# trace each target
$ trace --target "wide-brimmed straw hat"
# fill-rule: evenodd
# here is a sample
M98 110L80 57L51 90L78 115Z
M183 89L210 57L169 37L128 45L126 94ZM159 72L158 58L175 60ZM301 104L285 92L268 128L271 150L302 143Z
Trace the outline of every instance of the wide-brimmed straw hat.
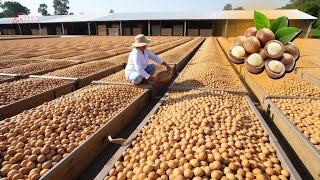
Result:
M140 34L136 36L135 37L135 42L131 45L134 47L141 47L146 45L152 41L149 39L145 39L147 38L143 35L145 34Z

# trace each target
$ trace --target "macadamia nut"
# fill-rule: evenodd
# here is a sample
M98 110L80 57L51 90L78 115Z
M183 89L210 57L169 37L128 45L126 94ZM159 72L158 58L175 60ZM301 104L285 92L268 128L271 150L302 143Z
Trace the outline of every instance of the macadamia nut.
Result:
M282 49L281 45L275 42L270 42L272 43L268 44L267 48L267 52L271 55L273 56L278 54L280 53Z
M261 65L263 61L261 56L257 53L253 53L255 54L251 54L248 58L247 61L250 65L255 66L257 67Z
M244 57L246 53L245 49L241 46L237 46L233 48L231 52L231 54L237 58L239 58Z
M268 65L268 66L272 72L279 73L283 70L284 66L283 65L280 61L275 60L271 60Z

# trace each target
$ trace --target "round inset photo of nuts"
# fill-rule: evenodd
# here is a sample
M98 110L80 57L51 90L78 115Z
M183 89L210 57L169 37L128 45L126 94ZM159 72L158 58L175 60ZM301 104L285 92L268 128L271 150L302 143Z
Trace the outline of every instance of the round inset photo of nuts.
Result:
M246 69L253 74L259 74L265 70L269 77L275 79L281 78L287 73L293 72L296 62L299 58L300 54L299 50L295 44L291 42L301 33L301 29L293 27L288 27L289 24L288 17L284 16L278 18L271 23L267 17L260 12L254 11L254 21L255 27L250 27L245 31L243 36L235 37L232 43L232 47L229 52L228 56L231 61L236 64L245 64Z

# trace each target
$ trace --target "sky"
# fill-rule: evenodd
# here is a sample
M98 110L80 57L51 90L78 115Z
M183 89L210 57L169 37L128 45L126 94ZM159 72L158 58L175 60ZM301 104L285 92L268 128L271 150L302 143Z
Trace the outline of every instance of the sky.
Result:
M174 12L185 11L210 11L219 10L223 9L224 5L230 3L234 6L232 7L242 6L246 9L273 9L281 7L290 1L288 0L162 0L158 1L152 0L69 0L69 4L70 8L69 13L72 12L75 14L107 14L111 8L116 12L169 12L176 11ZM39 6L42 2L48 6L48 11L51 15L54 11L52 5L54 0L10 0L13 1L17 1L31 10L31 15L40 15L37 10ZM3 3L7 0L2 0Z

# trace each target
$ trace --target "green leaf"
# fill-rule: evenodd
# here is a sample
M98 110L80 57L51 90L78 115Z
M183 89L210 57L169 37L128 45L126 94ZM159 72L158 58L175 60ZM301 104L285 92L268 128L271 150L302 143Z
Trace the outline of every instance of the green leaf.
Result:
M287 16L283 16L281 17L280 17L272 22L271 25L270 29L275 33L280 29L287 27L288 27L288 18Z
M254 11L254 23L257 29L258 30L263 28L267 28L270 29L270 22L268 18L262 13L257 11Z
M284 44L286 44L294 39L301 31L302 30L294 27L286 27L284 28L283 28L277 31L275 35L277 40L278 40Z

